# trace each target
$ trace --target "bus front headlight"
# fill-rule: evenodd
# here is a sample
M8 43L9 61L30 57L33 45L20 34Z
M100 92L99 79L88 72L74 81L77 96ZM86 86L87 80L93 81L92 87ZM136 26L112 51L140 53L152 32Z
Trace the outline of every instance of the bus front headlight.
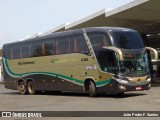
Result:
M146 80L148 82L150 82L151 81L151 77Z
M120 82L118 83L127 84L128 82L128 81L120 79L116 79L116 81Z

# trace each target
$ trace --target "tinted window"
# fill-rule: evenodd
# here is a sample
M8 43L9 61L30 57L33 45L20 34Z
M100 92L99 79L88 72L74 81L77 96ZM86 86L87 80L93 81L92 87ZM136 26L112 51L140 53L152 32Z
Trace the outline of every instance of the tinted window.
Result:
M111 36L113 37L114 45L119 48L128 49L139 49L144 48L144 46L141 38L137 32L131 31L110 31Z
M11 47L10 46L6 46L4 47L3 48L3 57L9 59L11 59Z
M115 53L113 51L107 50L103 50L101 51L97 51L95 52L97 59L97 60L102 71L113 73L116 73L117 72L116 68L117 69L116 65L117 66L116 62Z
M30 57L29 56L29 44L23 44L25 45L21 45L21 52L22 58Z
M74 52L78 53L82 53L86 51L88 51L88 47L87 46L86 41L83 35L76 35L76 37L75 35L73 39L74 43L73 41L74 45L73 44L74 48Z
M31 57L35 57L42 56L42 49L41 42L34 42L32 43L31 44Z
M93 47L93 48L96 47L100 47L107 46L111 45L108 35L105 33L96 32L94 33L88 33L88 36Z
M12 59L16 59L20 58L20 47L18 46L14 46L11 48L12 54Z
M68 37L62 37L64 38L60 38L56 40L56 54L63 54L70 53L70 38Z
M49 41L44 41L44 55L46 56L50 55L54 55L55 53L55 41L51 40Z

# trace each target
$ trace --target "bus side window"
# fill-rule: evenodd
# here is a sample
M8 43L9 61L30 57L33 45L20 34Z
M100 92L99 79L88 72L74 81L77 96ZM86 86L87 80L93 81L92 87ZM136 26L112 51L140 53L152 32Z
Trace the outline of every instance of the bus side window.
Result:
M11 59L11 47L9 46L5 46L3 49L3 54L4 58Z
M96 56L99 64L102 70L103 71L113 73L117 72L116 71L116 67L115 69L116 65L115 58L116 60L114 52L109 50L108 51L106 50L107 51L102 51L97 54Z
M74 43L74 52L77 53L82 53L88 51L89 52L86 42L86 41L83 35L77 35L73 37Z
M58 38L60 39L56 40L56 54L65 54L70 53L70 38L68 37L64 37L62 38Z
M19 46L15 46L11 48L12 54L12 59L16 59L20 58L20 47Z
M108 51L107 56L108 57L107 61L108 67L109 65L108 70L109 72L114 73L116 72L116 63L115 58L116 60L115 55L113 51Z
M31 45L31 49L30 47L31 52L30 56L33 57L43 56L42 55L42 46L41 42L33 42Z
M27 44L23 45L21 45L21 56L22 58L26 58L29 57L29 45Z
M44 41L43 43L44 47L43 50L44 48L43 53L45 56L54 55L55 53L55 41L53 40L47 40L49 41Z
M88 36L90 40L93 47L98 47L109 46L110 44L109 38L107 34L102 32L94 32L92 33L88 33Z

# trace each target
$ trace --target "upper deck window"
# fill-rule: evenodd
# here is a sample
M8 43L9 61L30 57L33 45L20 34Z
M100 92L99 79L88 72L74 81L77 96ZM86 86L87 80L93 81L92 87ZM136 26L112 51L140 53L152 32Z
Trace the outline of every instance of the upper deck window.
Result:
M82 34L78 34L80 35L76 35L73 37L74 43L73 41L74 45L74 52L77 53L82 53L86 51L88 51L88 49L85 38L84 37Z
M19 46L14 46L11 48L12 54L12 59L19 59L20 57L20 50Z
M122 31L118 30L117 31L115 30L113 31L109 31L109 32L111 35L113 39L114 45L119 48L128 49L140 49L144 48L144 46L141 38L139 34L136 32L128 30L129 31L125 30L127 31L120 30Z
M11 59L11 47L9 46L5 46L3 49L3 57L9 59Z
M54 40L50 40L48 41L44 41L44 54L45 56L54 55L55 53L55 41Z
M70 53L70 38L68 37L64 37L62 38L58 38L56 41L56 54L65 54Z
M102 48L103 46L107 46L111 45L110 40L107 34L106 33L98 32L94 32L92 33L88 33L88 36L93 47L94 48Z
M24 43L26 44L21 45L21 52L22 58L26 58L29 57L29 44L28 44Z
M31 52L31 57L35 57L42 56L42 46L41 42L35 42L31 43L31 50L30 48Z

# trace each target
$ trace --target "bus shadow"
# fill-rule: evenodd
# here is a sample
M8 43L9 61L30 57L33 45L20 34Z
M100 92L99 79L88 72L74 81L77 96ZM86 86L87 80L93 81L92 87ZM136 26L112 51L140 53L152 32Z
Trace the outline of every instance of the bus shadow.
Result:
M160 87L160 82L152 82L151 85L151 87Z
M87 97L90 96L86 93L82 93L68 92L63 92L59 93L51 92L42 92L40 93L39 94L39 95L43 95L56 96L66 96L79 97Z
M87 93L83 93L69 92L63 92L59 93L53 92L37 92L39 93L35 93L37 94L32 96L40 95L45 96L45 95L50 96L64 96L68 97L66 96L71 97L89 97L89 94ZM103 93L105 94L97 94L96 97L92 97L95 98L115 98L120 99L124 98L135 97L147 95L148 94L142 93L124 93L123 95L109 94ZM15 91L11 92L0 93L0 94L11 95L21 95L19 92Z
M8 92L0 93L0 94L11 95L20 95L20 93L16 91L17 92L14 91L12 92Z
M118 98L122 99L120 98L126 98L135 97L147 95L148 94L140 93L124 93L123 95L111 94L98 94L98 96L96 97L100 98L104 97L109 98L115 98L120 99Z
M92 98L125 98L134 97L148 95L144 93L124 93L123 95L111 94L107 94L103 93L105 94L97 94L97 96ZM68 92L56 93L52 92L54 93L39 93L39 95L43 95L58 96L64 96L79 97L89 97L89 94L87 93L82 93Z

